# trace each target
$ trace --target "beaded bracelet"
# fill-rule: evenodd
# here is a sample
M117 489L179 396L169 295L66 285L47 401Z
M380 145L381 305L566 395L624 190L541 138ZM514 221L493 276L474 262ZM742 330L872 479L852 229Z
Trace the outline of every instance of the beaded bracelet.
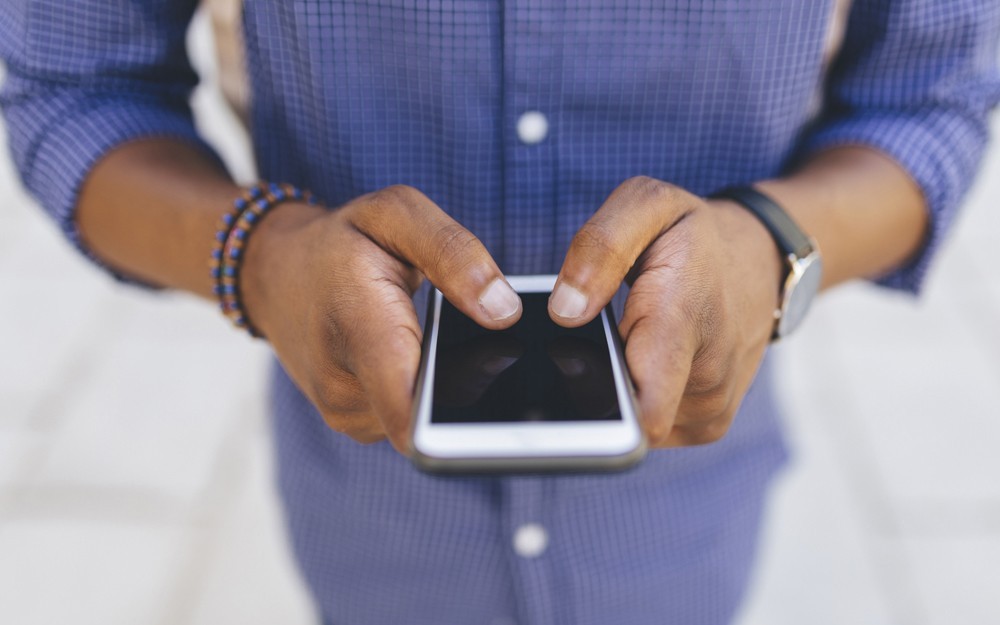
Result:
M213 293L219 298L222 293L223 251L226 241L238 218L251 203L263 196L264 184L259 184L244 191L241 197L237 198L227 212L220 217L214 239L209 264L211 278L213 282Z
M239 276L244 248L253 229L272 208L286 201L304 201L314 204L316 199L310 193L288 184L261 183L246 190L244 194L235 200L232 207L220 219L210 259L210 274L213 281L213 291L219 299L220 309L237 327L244 328L254 337L262 336L250 322L243 308L239 286Z

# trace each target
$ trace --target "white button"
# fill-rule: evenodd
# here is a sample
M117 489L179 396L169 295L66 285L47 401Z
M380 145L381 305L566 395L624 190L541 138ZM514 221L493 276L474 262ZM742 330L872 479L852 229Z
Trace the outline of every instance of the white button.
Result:
M548 131L548 122L546 117L541 112L535 111L527 111L521 115L517 122L517 134L521 141L528 145L540 143L546 138Z
M513 547L515 552L520 556L526 558L534 558L539 556L546 550L548 542L548 533L542 525L534 523L529 523L519 527L514 534L513 539Z

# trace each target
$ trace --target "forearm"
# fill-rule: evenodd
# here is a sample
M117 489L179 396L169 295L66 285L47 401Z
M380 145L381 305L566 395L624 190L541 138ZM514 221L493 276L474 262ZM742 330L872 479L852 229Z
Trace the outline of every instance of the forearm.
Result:
M880 152L860 147L844 147L824 152L788 177L759 183L755 186L783 206L803 229L818 242L824 261L823 287L828 287L853 278L876 276L903 265L918 251L925 238L929 217L920 189L898 164Z
M99 161L86 179L80 194L76 218L84 243L97 257L122 274L162 286L186 290L207 297L212 296L207 263L213 235L220 217L240 193L240 189L213 159L194 146L176 140L150 139L124 144Z

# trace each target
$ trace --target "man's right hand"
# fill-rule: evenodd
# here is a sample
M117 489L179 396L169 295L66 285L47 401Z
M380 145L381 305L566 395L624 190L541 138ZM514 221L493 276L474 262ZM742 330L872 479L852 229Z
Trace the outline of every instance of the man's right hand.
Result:
M460 310L487 329L508 328L521 317L521 302L481 242L418 190L398 184L360 197L333 211L303 204L281 205L263 220L249 239L241 273L242 302L251 321L269 341L290 376L313 403L331 428L364 443L387 437L399 452L408 450L412 396L420 358L422 334L411 298L425 276Z

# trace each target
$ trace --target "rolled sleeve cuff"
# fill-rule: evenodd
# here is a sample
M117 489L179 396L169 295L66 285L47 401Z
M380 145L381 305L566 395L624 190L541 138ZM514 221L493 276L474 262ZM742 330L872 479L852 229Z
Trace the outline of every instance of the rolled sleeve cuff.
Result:
M81 238L76 219L76 210L82 186L94 165L116 147L135 140L150 138L171 138L195 145L220 162L214 151L200 138L188 113L144 100L105 100L60 117L37 147L26 182L42 205L46 207L55 218L70 241L90 259L107 270L119 280L136 284L142 283L122 275L103 264L85 245Z
M909 175L921 189L929 215L929 227L921 248L906 264L888 273L874 278L876 284L917 294L922 287L931 262L953 221L962 198L970 184L986 142L987 130L971 116L966 117L951 110L932 109L904 114L895 112L842 118L819 128L806 139L801 155L805 159L814 154L835 147L851 145L867 146L879 150L896 161Z

